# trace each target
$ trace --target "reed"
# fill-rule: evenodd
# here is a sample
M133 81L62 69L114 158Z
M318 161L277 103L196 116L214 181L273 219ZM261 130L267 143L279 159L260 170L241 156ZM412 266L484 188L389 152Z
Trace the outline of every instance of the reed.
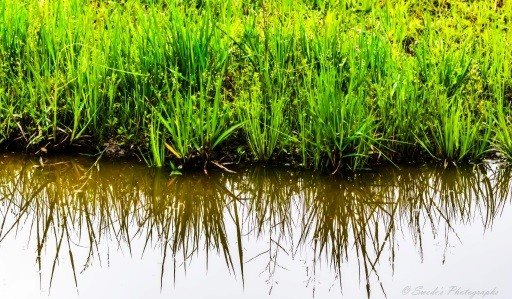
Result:
M499 152L510 158L507 135L512 85L510 44L512 39L508 24L512 10L508 1L435 2L392 0L384 2L366 1L259 1L252 3L233 1L206 0L192 3L168 0L148 1L134 0L102 2L80 0L6 1L0 3L0 143L26 147L36 151L43 147L50 150L76 144L91 144L89 150L101 150L105 143L131 151L138 148L149 163L162 166L201 163L233 156L232 148L243 148L244 160L275 160L320 169L357 169L372 166L374 162L425 159L459 162L480 159L488 153Z

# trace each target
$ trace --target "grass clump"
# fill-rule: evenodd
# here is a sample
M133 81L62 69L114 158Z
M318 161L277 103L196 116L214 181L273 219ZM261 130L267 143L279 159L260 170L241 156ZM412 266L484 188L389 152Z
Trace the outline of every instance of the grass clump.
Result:
M291 163L319 169L360 169L381 161L429 159L457 162L476 160L493 153L511 157L510 127L512 80L510 47L512 39L508 24L512 9L507 1L452 1L434 2L393 0L387 1L259 1L252 3L211 0L190 2L137 0L98 2L79 0L7 1L0 2L0 144L50 150L80 145L92 150L119 148L132 153L141 152L148 164L159 166L192 164L225 159L239 159Z

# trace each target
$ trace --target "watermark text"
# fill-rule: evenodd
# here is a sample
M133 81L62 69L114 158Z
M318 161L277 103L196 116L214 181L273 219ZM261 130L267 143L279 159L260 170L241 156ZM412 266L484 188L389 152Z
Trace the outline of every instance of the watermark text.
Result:
M438 296L445 297L449 296L471 298L469 299L478 298L484 298L490 296L497 296L499 293L497 288L487 289L474 289L466 287L451 285L453 286L443 286L427 287L420 285L415 286L405 286L402 290L402 295L417 296L431 296L435 297Z

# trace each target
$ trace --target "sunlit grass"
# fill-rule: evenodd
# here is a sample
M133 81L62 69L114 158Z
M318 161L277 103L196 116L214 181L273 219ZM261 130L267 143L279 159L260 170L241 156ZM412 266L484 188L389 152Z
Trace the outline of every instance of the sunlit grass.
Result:
M451 1L435 2L413 1L258 1L254 2L209 0L191 3L167 0L153 1L130 0L115 2L74 0L21 1L8 0L0 2L0 141L36 148L48 145L48 150L87 140L100 150L104 143L140 150L148 163L160 166L206 161L232 156L230 143L246 149L244 159L266 161L274 159L319 169L364 168L376 161L412 160L426 157L457 162L477 159L496 150L510 156L504 137L506 127L497 112L509 115L512 90L510 45L512 38L507 21L512 17L510 3L505 1Z

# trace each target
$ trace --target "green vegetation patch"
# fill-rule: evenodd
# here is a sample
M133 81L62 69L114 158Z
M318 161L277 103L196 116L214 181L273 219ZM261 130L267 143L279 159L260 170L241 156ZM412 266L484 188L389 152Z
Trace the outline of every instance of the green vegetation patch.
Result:
M510 24L512 3L500 0L484 1L350 1L346 0L218 1L127 0L123 1L47 0L33 1L5 0L0 2L0 143L7 147L22 146L34 151L46 151L80 145L86 150L118 154L124 152L141 156L149 165L178 167L214 161L272 161L325 170L360 169L382 161L409 161L429 159L455 163L480 159L487 154L512 158L512 60Z

